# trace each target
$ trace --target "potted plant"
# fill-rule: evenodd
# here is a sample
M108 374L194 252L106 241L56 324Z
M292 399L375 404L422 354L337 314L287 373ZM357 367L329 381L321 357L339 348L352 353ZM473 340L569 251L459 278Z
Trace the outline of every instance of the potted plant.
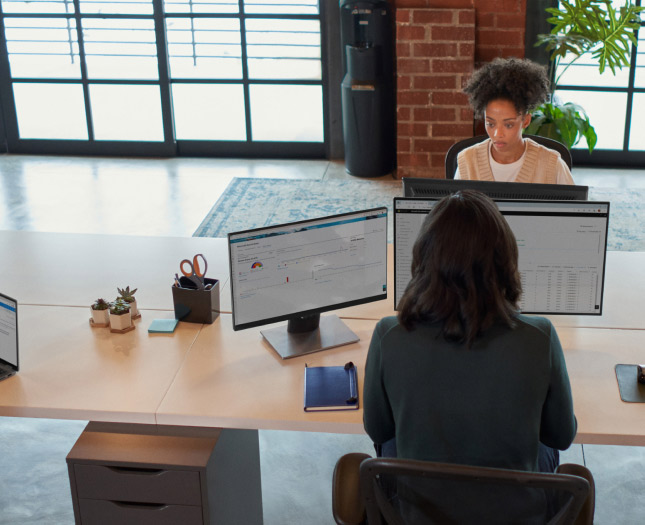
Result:
M134 295L138 289L129 290L131 289L128 285L127 287L123 289L116 287L119 294L119 298L126 302L130 306L131 314L132 319L137 319L141 317L141 315L138 309L136 299Z
M536 108L532 114L532 123L526 128L525 133L539 135L555 139L563 143L570 149L584 136L591 154L597 141L596 132L583 108L573 103L559 103L555 94L559 82L566 70L583 56L590 54L597 62L601 75L609 67L614 75L616 70L630 65L631 48L630 44L637 45L635 33L640 26L640 14L645 8L632 5L631 1L627 0L624 6L617 10L613 6L611 0L565 0L560 3L560 8L547 8L546 12L552 15L547 21L553 26L549 35L538 35L536 46L545 45L550 55L549 71L552 82L550 100ZM565 66L559 69L561 60L565 58L572 60Z
M131 310L129 304L118 297L114 302L110 303L110 309L109 307L110 315L109 319L110 321L110 327L112 332L124 332L134 328L131 319Z
M91 321L92 326L99 327L107 327L109 324L109 303L103 299L99 297L91 306L91 312L92 316Z

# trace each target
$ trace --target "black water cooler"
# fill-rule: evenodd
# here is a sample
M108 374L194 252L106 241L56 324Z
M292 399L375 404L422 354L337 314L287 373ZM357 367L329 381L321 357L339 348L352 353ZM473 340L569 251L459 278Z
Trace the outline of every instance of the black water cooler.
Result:
M348 173L361 177L371 177L382 176L392 172L395 167L395 107L393 25L392 8L386 0L363 0L357 1L341 0L341 44L344 51L343 62L344 76L341 87L341 96L346 169Z

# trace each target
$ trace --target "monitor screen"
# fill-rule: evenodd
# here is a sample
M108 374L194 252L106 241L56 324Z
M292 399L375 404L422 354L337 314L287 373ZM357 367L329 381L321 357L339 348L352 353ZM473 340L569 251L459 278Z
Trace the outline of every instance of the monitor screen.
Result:
M16 370L18 369L18 343L17 320L17 304L16 300L0 293L0 364L8 366Z
M340 308L387 298L387 208L383 207L228 234L231 280L233 327L237 330L287 320L303 318Z
M493 199L515 199L570 200L588 200L588 186L528 183L487 181L475 180L463 180L416 178L402 178L404 197L440 198L460 190L469 189L481 191Z
M516 238L519 250L519 263L523 292L519 306L522 313L557 314L576 314L601 315L604 281L606 248L609 212L609 202L580 201L562 201L496 200L497 205L509 224ZM438 199L394 198L395 304L396 309L411 277L412 249L424 220Z

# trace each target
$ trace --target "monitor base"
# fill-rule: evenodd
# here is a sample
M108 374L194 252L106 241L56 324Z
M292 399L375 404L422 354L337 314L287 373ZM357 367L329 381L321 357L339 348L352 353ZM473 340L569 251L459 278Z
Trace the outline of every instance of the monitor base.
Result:
M278 354L284 359L295 357L344 345L359 342L359 337L336 315L321 316L319 326L312 331L299 333L289 333L286 325L261 331L262 335Z

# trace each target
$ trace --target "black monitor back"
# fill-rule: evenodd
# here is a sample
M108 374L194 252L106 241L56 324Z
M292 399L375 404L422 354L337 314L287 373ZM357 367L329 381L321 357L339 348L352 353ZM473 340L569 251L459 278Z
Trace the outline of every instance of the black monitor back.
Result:
M458 191L468 189L480 191L494 199L513 199L568 200L588 200L588 186L529 183L484 181L476 180L417 178L402 178L404 197L440 198Z

